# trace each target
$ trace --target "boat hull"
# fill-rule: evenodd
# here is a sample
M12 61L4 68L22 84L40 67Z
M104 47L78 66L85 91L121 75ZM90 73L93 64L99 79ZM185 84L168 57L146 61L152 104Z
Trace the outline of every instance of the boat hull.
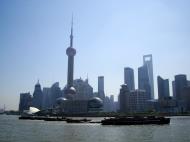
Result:
M137 118L139 119L135 118L113 118L102 120L101 123L103 125L142 125L155 124L159 125L168 124L170 123L170 118L158 117L160 118Z

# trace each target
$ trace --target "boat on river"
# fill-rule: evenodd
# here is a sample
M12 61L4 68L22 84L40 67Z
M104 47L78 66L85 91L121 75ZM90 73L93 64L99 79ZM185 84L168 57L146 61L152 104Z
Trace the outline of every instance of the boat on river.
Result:
M87 118L81 119L75 119L67 118L66 121L68 123L86 123L91 121L91 119L85 119Z
M101 121L101 124L104 125L140 125L155 124L161 125L164 124L169 124L170 122L170 118L163 117L157 116L148 116L146 117L117 117L105 119Z

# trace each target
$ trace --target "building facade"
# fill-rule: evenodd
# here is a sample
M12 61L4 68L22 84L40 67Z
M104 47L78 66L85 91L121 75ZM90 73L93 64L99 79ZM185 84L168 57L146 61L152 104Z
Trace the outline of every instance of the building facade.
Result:
M176 97L177 101L182 100L182 96L183 90L186 86L187 88L187 79L186 75L182 74L178 75L176 75L175 78L175 87Z
M131 68L127 67L125 68L124 69L124 84L127 84L129 89L130 90L134 90L135 88L134 75L134 70Z
M166 98L170 96L169 93L169 80L167 79L163 79L163 78L159 76L157 77L158 89L158 98L159 100L162 99Z
M146 90L142 90L136 89L138 90L132 90L128 96L127 97L127 111L130 112L134 112L132 113L139 112L143 112L147 111L148 107L148 97L145 91Z
M154 83L153 68L153 62L152 55L150 54L148 55L144 55L143 58L143 65L146 66L147 66L149 81L151 93L151 99L154 99Z
M99 76L98 79L98 97L102 99L104 102L105 97L104 88L104 76Z
M53 107L53 103L51 97L52 99L51 92L51 88L47 87L44 87L42 93L43 91L43 95L42 108L45 109L52 108Z
M146 65L142 65L144 66L138 68L138 89L147 91L145 92L148 97L148 99L151 99L151 88L149 80L148 69Z
M19 112L23 112L25 110L29 110L30 105L31 107L32 101L32 95L31 97L30 93L21 93L20 95L19 108Z
M184 103L184 111L186 112L190 112L190 86L186 86L186 88L185 86L182 92L182 99Z
M93 96L93 89L91 85L89 85L88 80L89 79L83 80L81 78L79 79L74 80L73 85L76 90L76 96L75 96L77 100L88 100L92 98Z
M127 97L130 93L130 92L127 85L126 84L122 84L124 85L121 85L121 87L118 99L119 101L119 111L122 112L126 113L127 111Z
M38 82L35 86L34 93L33 92L32 106L38 108L40 111L42 109L43 95L41 88L41 85L39 84L39 80Z
M176 94L175 85L175 81L172 81L172 88L173 94L173 98L176 99Z

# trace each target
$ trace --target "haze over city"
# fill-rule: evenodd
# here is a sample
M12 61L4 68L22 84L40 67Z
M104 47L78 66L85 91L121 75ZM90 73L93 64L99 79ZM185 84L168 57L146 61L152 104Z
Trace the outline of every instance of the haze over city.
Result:
M139 1L141 0L126 1L122 0L116 1L101 0L93 1L81 0L83 1L70 1L62 0L52 1L48 0L36 1L28 1L18 0L16 1L0 1L0 63L1 67L0 74L0 109L5 104L7 109L18 109L19 95L22 92L28 92L33 93L36 82L39 78L42 87L50 87L54 82L59 82L62 89L66 84L67 78L67 57L65 51L69 44L69 40L72 12L74 16L73 46L77 51L75 58L74 79L82 77L85 80L88 74L89 84L96 90L98 82L97 77L103 74L105 82L105 94L108 95L114 94L116 99L119 92L120 86L124 81L123 75L124 73L124 67L132 67L135 72L135 81L137 89L137 70L143 63L143 55L152 53L153 57L154 80L156 99L157 97L157 74L165 78L169 78L170 82L174 79L174 75L182 73L187 74L187 78L190 79L190 64L189 60L190 46L190 17L189 12L190 2L186 0L179 1L175 0L157 0L153 1L149 0ZM172 89L169 94L172 95Z

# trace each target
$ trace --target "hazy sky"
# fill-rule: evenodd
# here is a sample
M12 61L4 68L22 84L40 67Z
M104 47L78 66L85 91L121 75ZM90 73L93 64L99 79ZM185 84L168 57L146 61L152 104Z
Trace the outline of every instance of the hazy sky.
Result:
M185 73L190 80L190 0L0 0L0 109L5 104L8 109L18 109L19 95L22 92L29 92L33 94L34 86L39 78L42 87L49 87L55 82L59 82L62 89L66 83L67 67L67 57L65 51L69 44L69 37L72 12L74 15L74 47L77 51L75 59L74 79L82 77L84 80L88 74L90 84L97 92L97 77L101 75L105 76L105 92L107 96L113 94L117 97L120 87L123 82L123 77L124 67L132 67L135 71L136 89L137 87L137 68L143 64L142 57L145 54L153 54L153 60L156 99L157 97L157 75L170 79L170 86L175 74Z

